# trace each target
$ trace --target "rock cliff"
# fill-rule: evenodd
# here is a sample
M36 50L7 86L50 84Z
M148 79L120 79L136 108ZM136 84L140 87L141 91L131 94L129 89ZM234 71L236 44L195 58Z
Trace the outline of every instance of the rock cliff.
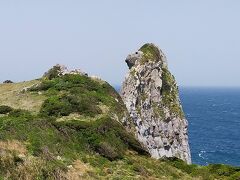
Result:
M158 159L164 157L176 157L181 159L190 164L191 162L191 158L188 140L188 123L185 118L179 98L177 85L174 77L168 70L166 57L162 51L158 47L153 44L146 44L137 51L131 54L126 58L126 62L129 68L129 71L122 86L121 93L122 98L133 120L136 130L136 135L138 139L149 152L153 158Z

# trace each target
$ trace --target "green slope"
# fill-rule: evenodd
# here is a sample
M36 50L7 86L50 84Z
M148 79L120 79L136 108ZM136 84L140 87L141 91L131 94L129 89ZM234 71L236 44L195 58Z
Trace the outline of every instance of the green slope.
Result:
M0 125L0 179L237 179L240 175L240 168L236 168L223 165L214 165L203 167L195 165L188 165L181 161L176 159L168 160L155 160L151 158L134 137L130 118L128 117L126 109L118 93L107 82L92 79L86 76L78 75L65 75L60 77L47 78L43 78L39 80L14 84L4 84L0 85L0 91L1 95L0 100ZM124 123L128 128L128 132L122 124L123 117L127 117ZM12 107L8 109L4 104Z

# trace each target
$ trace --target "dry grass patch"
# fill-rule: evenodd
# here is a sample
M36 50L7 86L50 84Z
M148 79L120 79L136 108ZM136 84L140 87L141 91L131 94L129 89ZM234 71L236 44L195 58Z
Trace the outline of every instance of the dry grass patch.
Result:
M0 84L0 105L6 105L12 107L16 109L23 109L35 112L39 112L40 109L42 104L46 98L44 95L36 93L28 92L22 92L23 90L32 86L41 82L38 80L33 80L31 81L23 82L19 83L5 84Z
M23 162L18 164L14 169L12 169L6 173L5 178L8 179L28 180L32 180L37 179L38 176L40 175L44 165L45 164L47 163L45 162L39 158L33 157L30 156L30 157L25 158ZM14 162L13 165L15 165Z
M71 166L69 166L69 169L66 175L66 179L71 180L79 180L92 179L94 179L89 176L89 172L92 172L93 170L93 168L88 164L81 162L83 161L77 160L76 161L75 160Z
M16 140L9 140L7 141L0 141L0 149L5 150L12 151L10 152L15 152L20 154L25 155L27 154L27 150L24 144Z

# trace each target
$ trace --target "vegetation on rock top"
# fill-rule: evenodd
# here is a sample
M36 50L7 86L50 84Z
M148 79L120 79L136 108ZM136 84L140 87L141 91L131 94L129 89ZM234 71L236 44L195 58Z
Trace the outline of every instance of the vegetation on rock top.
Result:
M148 44L144 44L139 50L143 52L143 56L141 62L141 64L143 64L149 61L154 61L158 60L159 56L159 49L153 44L146 43Z

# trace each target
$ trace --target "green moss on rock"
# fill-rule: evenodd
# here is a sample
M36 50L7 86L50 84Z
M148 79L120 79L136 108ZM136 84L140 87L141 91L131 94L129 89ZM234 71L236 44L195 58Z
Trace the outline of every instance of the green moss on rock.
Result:
M174 77L166 68L162 68L163 72L162 73L162 82L163 82L161 91L163 104L169 108L171 114L181 118L184 118L184 113L180 104L178 96L178 88Z
M149 61L155 61L159 59L159 49L153 44L152 44L146 43L148 44L144 44L139 50L143 52L143 56L141 62L141 64L143 64Z
M130 73L133 77L134 76L136 75L136 70L133 68L131 68Z
M166 115L163 109L163 108L158 106L156 102L155 104L153 101L152 105L154 113L156 117L162 119L160 120L165 120Z

